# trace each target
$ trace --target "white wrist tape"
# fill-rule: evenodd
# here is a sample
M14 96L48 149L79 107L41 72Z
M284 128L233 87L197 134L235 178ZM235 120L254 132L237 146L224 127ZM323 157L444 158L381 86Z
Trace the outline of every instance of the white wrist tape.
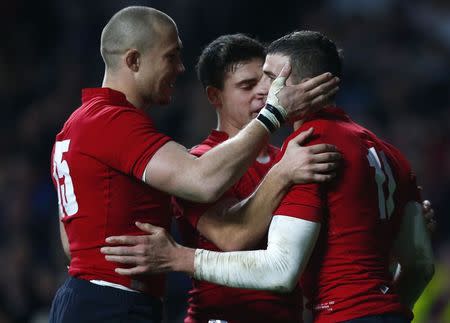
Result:
M281 77L279 76L273 81L269 90L268 96L266 102L276 108L282 115L285 120L286 120L288 115L286 110L280 103L278 99L277 95L285 85L286 79L286 77Z

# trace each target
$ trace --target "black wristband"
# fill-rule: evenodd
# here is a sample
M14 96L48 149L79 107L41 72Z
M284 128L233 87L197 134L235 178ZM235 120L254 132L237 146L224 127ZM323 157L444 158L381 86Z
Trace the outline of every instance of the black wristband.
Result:
M282 124L286 121L285 120L279 110L273 106L267 103L266 102L265 108L269 111L276 117L280 124Z
M257 119L263 123L272 134L274 132L276 128L275 127L269 119L260 113L259 115L258 113Z

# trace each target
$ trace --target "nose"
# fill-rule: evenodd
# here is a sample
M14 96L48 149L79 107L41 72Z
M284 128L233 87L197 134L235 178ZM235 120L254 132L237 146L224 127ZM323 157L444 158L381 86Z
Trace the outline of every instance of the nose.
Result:
M262 97L266 97L267 95L271 84L270 83L270 78L265 75L263 75L257 85L257 90L256 92L258 96Z

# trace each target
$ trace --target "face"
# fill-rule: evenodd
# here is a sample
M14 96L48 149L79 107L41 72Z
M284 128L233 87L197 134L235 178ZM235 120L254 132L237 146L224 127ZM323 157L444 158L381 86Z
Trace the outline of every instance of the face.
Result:
M262 75L262 70L263 60L256 58L247 62L237 64L234 69L225 74L224 85L222 90L218 90L218 102L217 106L221 122L225 126L237 130L242 128L257 116L258 112L264 106L266 98L266 94L263 89L259 86Z
M172 97L177 76L185 71L181 58L181 52L182 44L177 31L176 26L169 26L161 28L159 39L155 45L149 50L141 55L141 58L139 70L136 74L136 81L139 93L146 103L150 105L155 104L164 105L170 103Z
M289 57L284 55L276 54L267 55L263 66L263 76L261 80L261 86L266 93L267 94L272 83L274 79L278 76L282 69L285 64L289 62ZM290 76L286 81L286 85L292 85Z

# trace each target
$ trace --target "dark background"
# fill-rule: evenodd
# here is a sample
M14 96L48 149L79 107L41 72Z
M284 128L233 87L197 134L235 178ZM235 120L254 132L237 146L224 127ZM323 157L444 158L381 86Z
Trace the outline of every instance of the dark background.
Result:
M98 0L36 1L16 0L2 5L0 12L0 29L4 35L0 53L0 102L2 110L0 124L0 255L2 262L0 274L0 322L45 322L51 301L56 289L65 278L66 262L59 239L56 193L51 183L49 158L54 138L68 116L80 103L80 88L102 86L103 65L99 51L99 39L102 27L115 12L128 5L149 5L168 13L177 23L184 46L183 55L187 72L178 80L175 101L168 107L155 107L151 112L159 129L189 147L201 141L215 125L215 112L208 104L194 72L195 62L203 47L219 35L242 31L267 43L293 30L309 29L322 31L344 49L344 76L337 102L356 120L401 149L410 161L418 176L418 183L423 186L423 197L431 200L437 215L438 227L434 240L439 267L448 273L450 269L449 237L450 157L450 3L445 0L413 1L389 0L291 1L283 0L271 1L126 1ZM180 275L172 275L169 280L168 313L171 322L179 322L183 314L188 280ZM444 280L437 283L441 288L427 296L424 312L428 317L423 322L442 321L444 308L449 307L450 283ZM290 129L283 129L272 140L279 145ZM450 322L450 310L444 321Z

